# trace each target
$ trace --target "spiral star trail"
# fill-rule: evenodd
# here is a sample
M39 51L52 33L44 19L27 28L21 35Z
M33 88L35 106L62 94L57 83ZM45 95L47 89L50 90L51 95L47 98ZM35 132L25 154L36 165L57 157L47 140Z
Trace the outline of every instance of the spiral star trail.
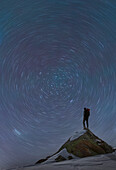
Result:
M90 129L105 140L116 147L116 58L116 4L115 0L31 0L1 0L0 3L0 168L9 168L18 166L22 166L34 163L38 160L55 152L70 136L75 131L82 130L82 124L83 108L87 107L91 109L90 124Z

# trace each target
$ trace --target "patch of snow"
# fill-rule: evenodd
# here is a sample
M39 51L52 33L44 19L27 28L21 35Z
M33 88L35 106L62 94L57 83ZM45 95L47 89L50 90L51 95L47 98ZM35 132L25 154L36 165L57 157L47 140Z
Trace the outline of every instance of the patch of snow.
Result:
M95 139L95 140L99 146L100 144L101 146L102 142L100 139Z
M102 141L100 139L96 139L96 143L97 142L101 143Z
M85 132L86 134L86 130L83 130L79 132L75 132L73 136L71 136L70 141L72 141L78 138L84 134Z
M64 157L66 159L69 157L67 156L72 156L74 158L78 158L72 154L67 152L66 148L64 148L64 149L60 151L57 155L59 156L60 155Z
M101 143L98 143L98 145L101 145Z

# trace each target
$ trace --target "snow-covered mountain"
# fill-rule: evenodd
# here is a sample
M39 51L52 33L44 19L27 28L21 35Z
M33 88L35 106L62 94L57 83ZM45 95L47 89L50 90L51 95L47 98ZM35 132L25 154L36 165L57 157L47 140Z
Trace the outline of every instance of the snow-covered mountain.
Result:
M92 133L90 130L86 129L87 130L81 130L83 131L76 132L65 142L57 152L52 155L38 161L35 163L38 164L38 163L45 164L54 162L58 162L66 160L81 158L91 156L95 156L95 155L111 153L114 151L113 148L101 139Z
M57 152L52 155L38 161L37 161L35 165L32 165L23 167L19 167L18 166L18 170L65 170L63 169L70 170L80 169L83 170L100 170L98 169L105 170L115 170L116 168L116 151L109 145L101 139L99 138L95 135L89 130L81 130L83 131L76 132L65 142ZM11 170L16 170L17 168L15 168Z

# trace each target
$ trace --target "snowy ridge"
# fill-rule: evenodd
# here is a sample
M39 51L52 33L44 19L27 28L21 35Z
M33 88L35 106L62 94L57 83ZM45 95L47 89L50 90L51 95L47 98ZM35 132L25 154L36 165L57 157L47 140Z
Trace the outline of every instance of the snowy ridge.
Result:
M53 156L49 158L49 159L42 163L43 164L49 163L56 162L55 159L60 155L66 159L68 160L68 156L72 156L73 160L75 157L77 160L77 157L72 154L68 153L65 147L64 149L60 151L60 152Z

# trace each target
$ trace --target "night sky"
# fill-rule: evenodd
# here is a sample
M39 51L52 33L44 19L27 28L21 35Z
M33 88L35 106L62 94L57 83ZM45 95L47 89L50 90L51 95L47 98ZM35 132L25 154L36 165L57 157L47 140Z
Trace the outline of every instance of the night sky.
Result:
M0 0L0 168L8 168L32 164L38 160L47 156L57 151L64 142L76 131L82 130L83 108L86 107L90 108L91 115L89 120L90 126L90 130L107 142L113 146L116 146L116 0Z

